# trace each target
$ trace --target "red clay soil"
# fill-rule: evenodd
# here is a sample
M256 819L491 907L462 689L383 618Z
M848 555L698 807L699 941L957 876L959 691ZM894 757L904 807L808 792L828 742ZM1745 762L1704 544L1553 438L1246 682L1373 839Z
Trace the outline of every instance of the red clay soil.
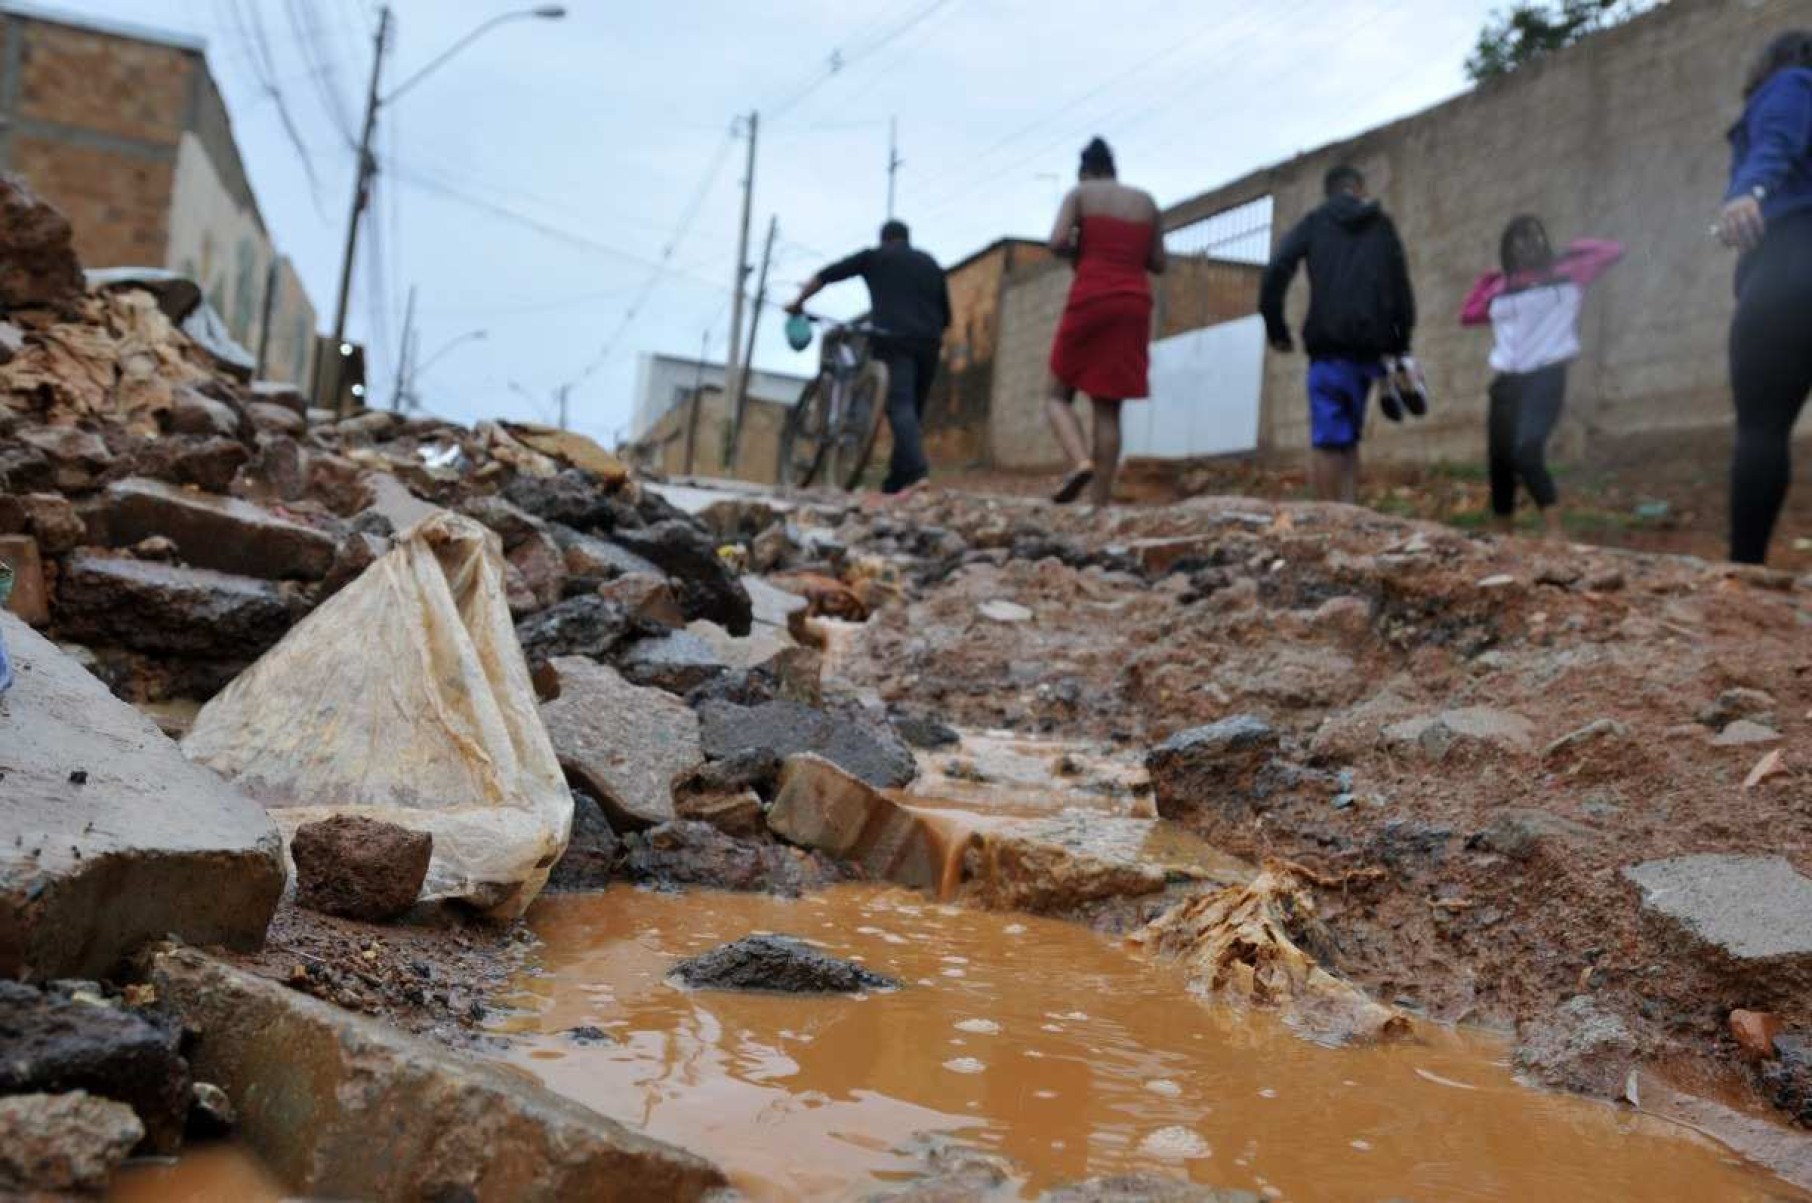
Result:
M1480 536L1352 508L1222 498L1099 513L935 491L851 518L841 534L853 547L908 548L930 527L955 532L976 551L948 577L923 569L906 602L880 611L840 670L860 686L960 725L1115 739L1136 750L1192 726L1251 712L1282 732L1284 753L1265 798L1204 800L1183 821L1236 855L1286 857L1336 876L1358 869L1348 890L1323 892L1325 915L1339 940L1338 967L1376 994L1443 1019L1507 1026L1540 1018L1580 993L1626 1019L1644 1052L1721 1073L1738 1062L1725 1017L1735 1007L1778 1011L1798 1031L1812 1025L1812 996L1733 978L1645 925L1623 867L1661 856L1709 852L1780 854L1812 874L1812 580L1685 559ZM1528 720L1529 739L1457 742L1442 760L1382 733L1391 724L1462 707L1486 707ZM1756 690L1782 741L1764 746L1714 747L1719 720L1706 709L1732 688ZM1031 622L988 622L977 607L1004 598L1032 609ZM1743 782L1766 752L1779 748L1788 771L1750 789ZM1181 557L1177 572L1154 578L1118 567L1142 556L1154 564ZM1550 753L1549 745L1604 719L1619 728ZM1194 539L1187 547L1152 547L1141 540Z

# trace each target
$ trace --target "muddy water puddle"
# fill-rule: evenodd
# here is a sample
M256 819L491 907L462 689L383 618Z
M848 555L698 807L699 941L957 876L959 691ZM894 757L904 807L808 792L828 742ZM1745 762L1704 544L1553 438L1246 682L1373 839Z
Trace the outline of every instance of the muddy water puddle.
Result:
M187 1149L180 1158L132 1162L123 1167L105 1198L111 1203L275 1203L289 1197L279 1182L251 1152L236 1144L216 1144Z
M849 886L797 900L700 892L676 896L617 887L603 894L545 898L529 914L543 945L507 1002L518 1010L498 1026L520 1037L507 1057L554 1088L634 1127L715 1158L755 1199L856 1199L924 1172L914 1141L931 1133L1008 1157L1025 1169L1025 1196L1066 1181L1144 1169L1293 1200L1776 1199L1801 1197L1707 1142L1666 1123L1589 1101L1526 1090L1510 1080L1502 1047L1479 1037L1437 1031L1418 1045L1333 1051L1303 1042L1263 1017L1239 1016L1189 998L1177 973L1073 924L948 906L889 887ZM685 991L665 981L673 961L760 930L795 935L906 981L904 990L861 997L805 997ZM599 1028L606 1041L572 1036L579 1027Z

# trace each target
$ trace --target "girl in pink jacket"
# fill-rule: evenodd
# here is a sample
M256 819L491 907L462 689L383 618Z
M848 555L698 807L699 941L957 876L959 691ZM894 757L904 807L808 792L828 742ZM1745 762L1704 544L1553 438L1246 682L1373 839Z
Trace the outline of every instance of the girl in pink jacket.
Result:
M1513 528L1517 483L1521 482L1537 505L1550 536L1561 533L1557 491L1546 464L1546 447L1564 404L1567 365L1580 353L1578 325L1585 289L1623 256L1623 246L1611 241L1577 240L1557 256L1538 217L1521 214L1507 225L1500 243L1501 270L1480 277L1462 307L1463 325L1492 325L1495 342L1488 362L1496 374L1489 388L1488 457L1492 509L1499 529L1507 533Z

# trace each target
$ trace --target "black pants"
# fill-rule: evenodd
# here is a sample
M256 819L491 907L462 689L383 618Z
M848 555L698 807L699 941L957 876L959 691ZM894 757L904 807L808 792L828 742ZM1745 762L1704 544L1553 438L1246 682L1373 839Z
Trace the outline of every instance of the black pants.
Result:
M1526 373L1505 373L1496 377L1489 388L1488 455L1491 501L1494 514L1506 518L1514 513L1518 481L1524 485L1537 506L1546 509L1558 501L1557 490L1546 464L1546 445L1560 417L1566 390L1566 364L1561 363Z
M927 399L940 361L941 341L934 339L899 339L876 343L873 354L887 365L889 376L887 411L893 445L890 469L882 485L883 492L895 493L916 483L928 476L929 466L923 447L921 426Z
M1791 478L1790 445L1792 430L1812 388L1812 213L1786 217L1771 227L1762 245L1744 259L1738 269L1738 303L1729 339L1730 374L1736 409L1736 445L1731 476L1730 559L1742 563L1763 563Z

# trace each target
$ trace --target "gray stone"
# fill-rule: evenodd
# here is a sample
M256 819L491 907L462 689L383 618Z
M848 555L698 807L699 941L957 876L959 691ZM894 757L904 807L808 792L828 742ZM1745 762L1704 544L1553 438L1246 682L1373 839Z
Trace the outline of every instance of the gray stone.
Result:
M1762 1080L1774 1105L1803 1127L1812 1128L1812 1038L1802 1034L1781 1034L1774 1039L1775 1056L1761 1071Z
M738 839L705 822L678 820L625 838L624 871L635 882L667 888L695 887L742 892L757 892L793 897L856 877L853 871L818 854L768 840Z
M1620 1017L1604 1009L1588 995L1577 995L1549 1014L1523 1024L1513 1058L1518 1069L1542 1084L1604 1097L1620 1097L1629 1068L1635 1063L1639 1049L1634 1035Z
M16 670L16 682L0 704L0 728L5 731L4 783L0 790L0 976L43 978L108 975L137 944L172 933L197 944L257 948L285 884L280 834L264 810L212 773L187 761L152 721L112 696L99 680L11 615L0 614L0 628Z
M1784 857L1702 854L1647 862L1624 870L1624 876L1641 890L1643 910L1683 934L1687 939L1741 967L1781 971L1797 979L1812 976L1812 880L1798 873Z
M40 454L50 465L53 485L60 492L83 492L93 488L115 459L100 436L92 432L64 426L28 426L13 433L9 441Z
M597 595L583 595L568 599L523 619L516 626L517 638L525 656L532 662L563 656L605 657L641 631L640 625L620 604Z
M192 1138L215 1139L230 1133L237 1121L237 1112L225 1091L211 1083L195 1081L192 1085L191 1103L186 1126L186 1135Z
M672 976L691 988L802 994L848 993L899 988L899 982L853 962L832 958L800 940L778 935L751 935L675 964Z
M245 409L247 418L256 431L299 437L307 432L307 421L292 409L272 402L255 400L247 403Z
M97 645L110 645L153 654L252 660L277 643L299 616L295 602L274 582L218 572L78 551L66 560L59 575L56 629L61 638Z
M1758 689L1739 687L1725 690L1713 701L1700 709L1696 717L1701 724L1720 729L1740 719L1758 720L1771 714L1776 704L1772 695Z
M1249 1191L1210 1187L1150 1171L1097 1178L1056 1188L1040 1196L1037 1203L1262 1203L1261 1196Z
M573 790L573 822L565 851L550 873L545 889L554 892L568 892L604 889L613 878L623 845L608 822L597 800L584 790Z
M0 1192L99 1192L107 1187L115 1170L142 1138L144 1129L129 1107L79 1091L57 1094L26 1094L0 1098Z
M551 525L551 532L562 551L568 573L572 578L600 583L632 575L644 575L666 580L666 573L651 561L607 540L580 533L560 525Z
M1596 744L1627 739L1629 734L1627 726L1615 720L1601 718L1573 731L1549 744L1543 754L1545 758L1553 758L1572 752L1577 752Z
M857 865L871 877L919 889L938 889L945 876L946 859L944 842L926 817L902 805L823 758L808 754L788 758L782 773L779 791L766 819L770 829L784 840Z
M179 388L169 414L170 427L173 432L182 434L218 436L236 438L239 432L240 416L233 407L205 395L192 388Z
M674 580L683 611L689 620L702 618L717 622L734 635L748 635L752 624L752 604L734 570L717 553L717 542L689 520L669 519L640 530L618 530L611 535L612 541L655 564Z
M1244 714L1178 733L1147 752L1146 763L1159 816L1179 819L1205 807L1231 811L1242 808L1255 792L1259 775L1278 750L1279 737L1269 723L1254 715Z
M1500 854L1514 860L1526 860L1534 855L1545 840L1578 842L1594 837L1591 829L1543 810L1531 808L1513 808L1499 812L1490 824L1471 837L1467 847Z
M830 712L783 698L753 706L713 701L700 707L701 728L705 753L712 759L724 759L746 751L766 751L783 760L806 754L819 756L869 785L882 789L901 788L917 777L917 765L911 751L890 728L854 712Z
M560 696L541 706L542 718L564 770L598 799L612 825L619 830L642 828L674 819L671 781L703 760L697 716L684 703L662 691L632 685L612 668L578 657L562 657L551 662L559 678Z
M706 640L691 631L674 631L657 637L639 640L618 660L624 675L637 684L659 689L682 696L729 671L730 667Z
M1530 751L1535 729L1528 720L1514 713L1485 707L1470 707L1445 711L1437 715L1407 720L1387 726L1382 734L1386 746L1396 751L1441 761L1453 755L1516 754Z
M193 566L264 579L318 580L326 576L333 563L337 541L327 533L277 516L247 501L197 492L160 481L135 478L111 484L105 492L104 527L109 546L126 547L158 534L175 540L185 561Z
M159 994L198 1035L191 1057L198 1076L221 1086L239 1105L238 1137L295 1193L312 1197L378 1199L503 1199L532 1203L579 1199L618 1203L646 1200L696 1201L726 1183L721 1171L688 1152L632 1132L500 1065L467 1058L212 959L191 948L158 954L151 975Z
M180 1030L174 1025L156 1023L142 1015L110 1005L91 991L58 985L44 991L16 982L0 981L0 1094L86 1091L131 1107L142 1124L149 1152L173 1153L180 1144L190 1099L188 1066L179 1054Z
M789 630L794 616L805 612L810 606L806 598L778 587L760 577L746 577L742 582L751 599L753 623Z
M1749 719L1740 719L1728 724L1712 741L1714 747L1741 747L1766 745L1779 742L1782 738L1779 732L1770 727Z

